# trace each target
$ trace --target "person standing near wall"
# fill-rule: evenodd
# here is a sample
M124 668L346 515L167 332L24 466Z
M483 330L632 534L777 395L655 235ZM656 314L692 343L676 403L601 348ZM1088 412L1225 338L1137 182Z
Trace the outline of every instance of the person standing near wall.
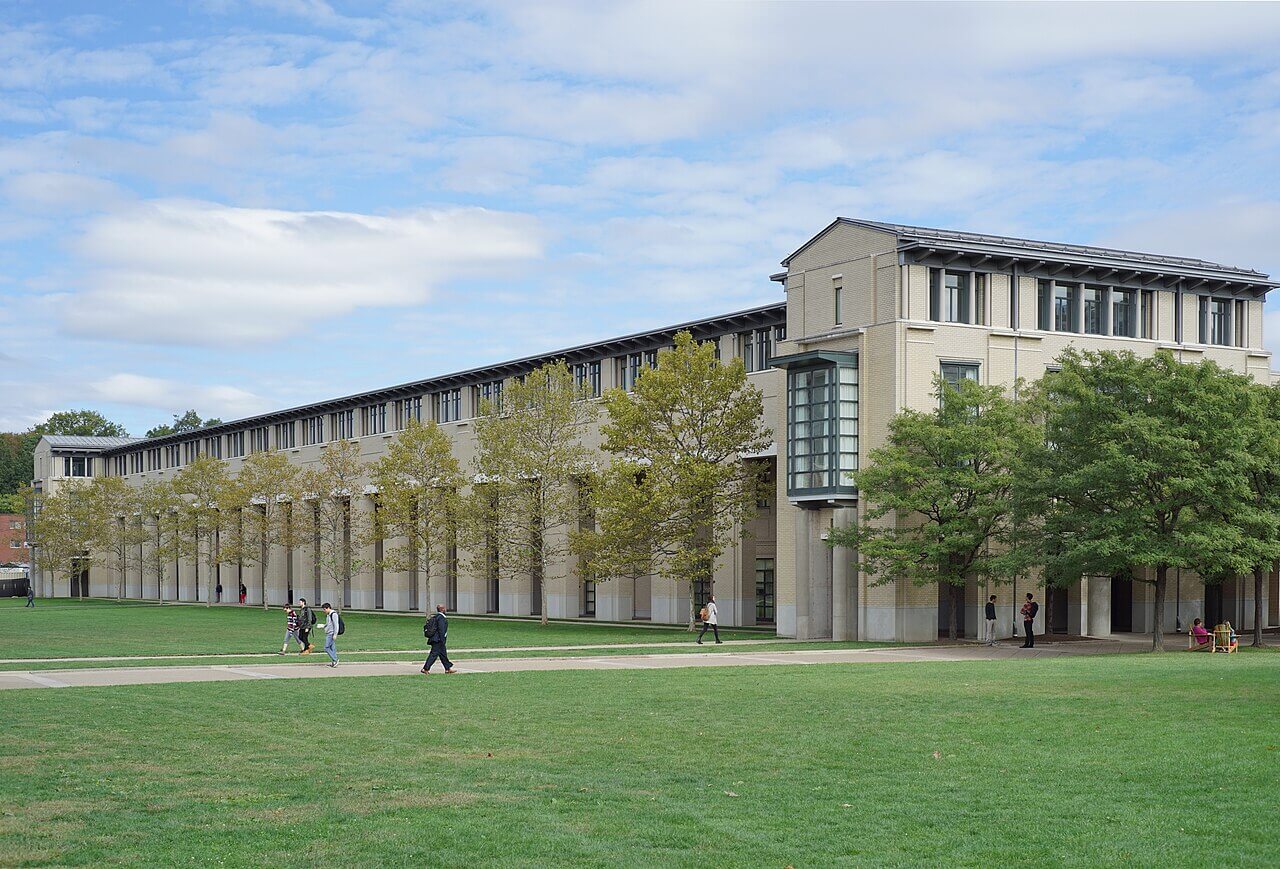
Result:
M986 631L985 644L989 646L996 646L996 624L997 620L995 600L996 602L996 595L991 595L985 606Z
M1034 648L1034 620L1038 612L1039 604L1033 598L1033 593L1028 592L1026 595L1026 601L1021 608L1025 635L1025 641L1022 648Z

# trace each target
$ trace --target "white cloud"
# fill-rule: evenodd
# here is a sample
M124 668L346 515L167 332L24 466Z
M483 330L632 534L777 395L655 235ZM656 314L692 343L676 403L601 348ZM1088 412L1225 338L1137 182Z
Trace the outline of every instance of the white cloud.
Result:
M411 212L394 216L239 208L194 201L153 201L94 219L75 246L87 267L84 290L68 308L63 323L72 333L147 343L223 345L276 339L302 330L321 318L347 314L359 308L420 305L429 301L453 278L496 272L541 256L543 240L538 224L531 216L474 209Z
M90 211L118 204L131 198L128 193L109 180L63 172L34 172L8 177L3 184L4 195L29 210L40 212L63 212Z
M118 404L159 409L167 412L178 413L195 406L203 415L232 419L259 413L268 409L268 402L247 390L227 385L199 385L128 373L118 373L89 384L89 394L93 399Z

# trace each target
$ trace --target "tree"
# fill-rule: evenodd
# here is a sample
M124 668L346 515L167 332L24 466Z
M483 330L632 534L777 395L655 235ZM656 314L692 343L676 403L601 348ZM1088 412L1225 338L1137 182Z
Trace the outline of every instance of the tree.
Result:
M590 468L590 453L583 443L583 435L599 414L586 384L575 384L572 372L563 360L543 364L523 378L509 382L503 390L501 404L485 404L475 422L477 450L474 466L477 477L485 482L474 494L484 503L470 513L473 532L493 534L501 566L512 574L525 576L540 586L541 624L548 623L547 569L570 556L570 532L577 529L581 512L578 491L579 480Z
M141 529L139 533L146 544L142 547L141 563L144 574L150 573L156 577L158 602L164 603L163 584L166 572L175 565L181 554L179 548L179 512L183 504L171 481L155 480L145 482L139 492L139 507L138 522Z
M8 433L0 433L0 494L12 495L17 494L22 486L31 483L34 463L34 451L41 435L29 432L24 434ZM21 505L10 499L5 508L0 508L0 512L21 512Z
M659 351L657 368L642 371L631 395L620 389L609 390L604 399L609 418L602 428L604 450L616 457L616 467L601 475L592 496L603 539L581 543L595 573L608 576L624 574L651 558L660 575L689 585L691 631L695 624L698 583L710 583L716 561L737 529L754 516L765 486L761 470L743 461L741 456L764 451L772 442L772 433L763 423L763 400L760 391L748 382L741 359L721 365L710 342L698 344L687 331L676 335L674 348Z
M196 570L196 597L198 601L199 572L202 555L206 566L206 606L212 606L218 558L218 537L224 523L223 507L231 483L225 462L203 453L179 470L172 481L174 490L185 502L179 513L179 549L183 558L190 558Z
M148 539L148 534L139 521L143 505L140 490L126 483L121 477L95 477L82 494L94 516L92 524L95 532L94 549L109 554L110 568L115 572L117 581L117 598L125 598L127 574L131 567L140 565L139 549Z
M873 585L905 580L917 585L936 584L950 595L950 638L957 638L957 615L963 605L965 586L969 578L999 579L1003 576L999 550L1008 537L1013 507L1012 496L1017 455L1039 435L1022 408L998 386L984 386L967 379L952 384L937 378L934 386L939 405L933 411L903 410L890 421L888 441L868 455L868 466L856 475L859 497L867 504L860 527L831 529L828 544L857 548L862 567Z
M371 476L379 496L379 520L388 538L398 538L405 541L384 551L384 564L390 569L422 572L425 564L445 562L457 513L457 500L463 481L459 463L453 454L450 440L433 420L425 424L411 419L403 432L391 442L386 453L372 468ZM435 600L427 578L424 608Z
M43 494L34 499L33 538L37 544L36 557L38 561L32 570L46 570L69 579L85 567L95 554L95 543L104 536L98 524L99 516L88 493L91 484L85 480L67 480L52 494Z
M368 567L367 560L358 555L363 544L374 539L375 530L364 512L353 509L352 499L363 496L363 482L369 469L361 459L361 447L356 441L340 440L329 444L319 465L303 473L297 485L304 495L295 502L291 519L299 540L313 545L316 566L322 576L330 579L340 591L349 584L353 575Z
M1222 535L1231 531L1221 517L1234 513L1247 496L1249 406L1246 391L1237 388L1238 378L1211 363L1181 364L1167 350L1143 359L1126 352L1085 352L1069 349L1059 358L1062 368L1043 377L1045 433L1042 443L1027 451L1019 481L1027 489L1020 497L1039 507L1041 517L1034 530L1019 539L1025 557L1038 560L1050 572L1077 575L1114 575L1132 567L1151 568L1154 578L1135 570L1134 578L1154 586L1153 649L1162 650L1165 600L1169 568L1199 568L1212 574L1216 568L1206 564L1206 550L1221 550Z
M301 469L289 462L286 454L279 452L255 452L246 458L233 485L227 487L223 497L223 504L238 513L233 524L232 540L227 555L242 563L258 564L259 568L263 609L268 609L266 589L273 547L278 545L291 550L296 540L296 524L290 521L290 506L301 499Z
M150 438L176 434L187 433L211 426L221 424L222 421L218 418L201 419L196 410L190 409L183 414L174 414L172 423L159 425L147 431L145 437Z
M43 422L32 427L31 432L38 435L68 435L118 437L127 437L128 433L124 426L110 421L97 411L87 410L71 410L54 413Z

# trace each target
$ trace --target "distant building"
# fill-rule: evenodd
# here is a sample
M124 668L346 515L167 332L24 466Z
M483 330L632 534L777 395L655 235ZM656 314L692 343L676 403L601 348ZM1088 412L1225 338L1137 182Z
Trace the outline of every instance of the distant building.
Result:
M27 520L25 516L20 514L0 514L0 564L24 564L29 562L29 550L26 545L26 534Z
M891 417L904 408L929 409L935 376L1005 385L1041 377L1064 348L1125 349L1145 356L1165 347L1187 362L1209 359L1262 382L1271 382L1271 355L1263 346L1263 300L1277 284L1259 272L1196 259L840 218L782 261L785 270L772 276L786 296L774 304L220 424L195 432L144 440L44 437L36 449L35 487L48 492L66 478L111 474L135 483L166 478L202 452L222 458L235 471L249 452L278 449L300 464L315 463L332 440L359 442L365 460L376 460L409 418L437 420L465 467L475 452L472 420L482 400L499 397L504 383L548 360L563 359L596 396L612 387L628 388L681 328L715 344L721 359L739 356L764 395L766 421L775 433L775 446L743 460L762 463L777 485L742 538L719 560L713 582L722 624L774 626L779 635L812 638L918 641L934 639L949 622L947 595L905 583L869 584L852 551L825 547L828 528L856 523L860 506L851 475L868 451L884 442ZM447 603L464 613L535 614L541 603L537 580L509 577L498 564L484 575L469 573L455 551L417 576L370 567L353 577L344 606L393 610L426 610L428 578ZM688 589L655 576L582 583L571 562L547 577L550 617L681 622L689 612ZM1053 631L1092 634L1150 630L1154 611L1149 586L1117 578L1085 577L1041 613ZM1196 616L1229 617L1242 629L1252 623L1251 582L1206 588L1185 571L1171 591L1167 630ZM290 589L319 601L338 593L321 584L309 546L272 560L268 602L283 603ZM211 584L204 571L184 562L158 578L133 570L125 585L127 597L155 597L161 583L166 599L205 600ZM73 583L44 571L37 586L43 595L114 594L110 572L96 570ZM973 581L959 617L966 635L977 636L988 589ZM230 590L243 579L252 602L261 603L256 567L223 564L217 578ZM997 587L1002 628L1014 623L1014 589ZM1271 574L1265 611L1270 624L1279 624L1277 577ZM376 490L352 497L353 510L376 510Z

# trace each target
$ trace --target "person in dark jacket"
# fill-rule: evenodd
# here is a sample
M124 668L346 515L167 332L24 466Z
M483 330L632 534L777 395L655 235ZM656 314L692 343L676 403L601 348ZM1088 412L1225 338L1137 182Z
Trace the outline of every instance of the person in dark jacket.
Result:
M23 608L34 607L34 588L33 583L29 580L27 584L26 595L26 602Z
M456 672L447 654L446 642L448 625L446 614L447 608L443 605L437 605L436 612L428 620L424 627L424 635L427 639L430 647L430 652L420 673L428 674L435 661L439 659L445 668L445 673L451 674Z
M223 592L223 587L219 580L215 588L215 602L220 603Z
M247 596L247 587L243 583L239 583L239 602L241 605L245 604Z
M985 606L986 635L985 640L985 644L989 646L994 646L998 645L996 638L996 626L997 618L995 600L996 602L996 595L991 595Z
M1026 595L1026 601L1021 608L1021 612L1023 619L1025 639L1022 648L1034 648L1034 620L1038 612L1039 606L1038 602L1034 601L1034 596L1029 591Z
M316 624L317 618L309 608L306 598L299 598L298 614L299 618L299 632L298 637L302 647L299 653L303 655L310 654L313 650L313 645L310 640L310 634Z

